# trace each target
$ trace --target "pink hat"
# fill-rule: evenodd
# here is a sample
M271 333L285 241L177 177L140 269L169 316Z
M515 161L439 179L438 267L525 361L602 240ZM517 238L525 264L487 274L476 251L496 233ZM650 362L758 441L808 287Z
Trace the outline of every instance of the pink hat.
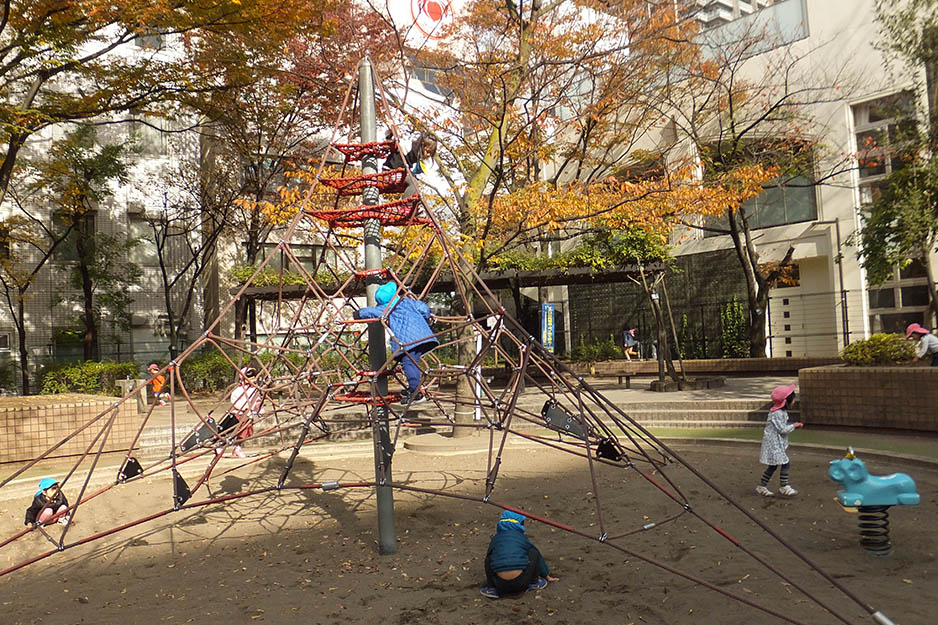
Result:
M148 366L148 370L151 371L157 370L155 371L157 371L161 368L155 363L153 363Z
M930 334L930 331L917 323L911 323L906 330L906 338L910 338L913 333L926 334Z
M787 398L795 392L795 384L791 385L783 386L779 386L774 389L771 394L771 398L773 402L771 409L772 411L777 410L785 406Z

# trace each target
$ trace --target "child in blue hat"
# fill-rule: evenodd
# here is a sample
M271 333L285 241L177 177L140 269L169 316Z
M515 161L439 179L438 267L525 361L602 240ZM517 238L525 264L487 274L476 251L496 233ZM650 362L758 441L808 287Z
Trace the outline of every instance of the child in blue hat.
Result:
M395 359L399 361L408 383L408 388L402 392L401 403L406 406L427 400L419 390L421 375L419 364L422 357L439 343L428 323L431 317L430 309L425 303L410 297L397 297L397 285L393 282L387 282L377 289L375 296L378 305L359 309L352 314L355 319L381 318L387 312L387 324L391 332L390 340Z
M68 520L64 513L68 510L68 502L61 490L58 481L48 477L41 480L32 503L25 513L25 525L31 528L35 527L37 523L45 524L56 515L60 515L57 520L58 524L67 525Z
M497 524L496 533L492 538L485 559L486 586L481 591L484 596L494 598L508 594L517 594L525 591L543 588L549 583L560 579L551 576L545 560L525 534L525 515L506 509L502 514Z

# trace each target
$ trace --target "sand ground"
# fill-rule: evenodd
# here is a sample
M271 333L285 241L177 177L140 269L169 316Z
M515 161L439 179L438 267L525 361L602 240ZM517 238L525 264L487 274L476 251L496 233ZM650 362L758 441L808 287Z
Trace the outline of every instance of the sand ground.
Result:
M480 596L485 551L500 509L473 501L402 491L395 493L397 555L378 555L374 489L287 490L176 512L103 539L72 548L0 578L0 600L5 624L248 623L423 623L457 625L519 622L558 625L597 623L661 625L778 623L785 622L641 560L644 555L707 580L723 589L812 625L840 622L690 514L662 523L682 510L634 470L597 465L594 478L581 458L539 447L507 449L492 499L582 530L594 538L634 530L653 520L661 526L613 541L628 552L544 524L529 522L528 533L561 581L518 597L492 600ZM825 476L829 454L793 450L792 480L802 493L794 499L761 499L752 491L760 472L752 447L694 447L678 452L858 596L902 625L934 624L938 610L938 524L938 472L879 461L867 462L872 474L906 471L916 479L923 500L919 506L891 509L893 555L872 557L858 545L857 519L832 501L836 485ZM809 570L681 466L668 467L663 476L642 466L660 485L685 493L695 511L792 576L853 623L873 623L867 612ZM394 479L428 489L480 497L486 477L486 453L426 457L402 450L395 455ZM168 480L156 477L112 489L69 530L68 542L168 507L172 492ZM317 460L312 448L296 465L287 483L370 481L374 476L373 460L366 454ZM214 474L209 486L213 496L276 484L284 460ZM52 547L35 532L0 550L3 568ZM27 500L0 502L0 527L7 536L20 529ZM191 501L210 497L200 489Z

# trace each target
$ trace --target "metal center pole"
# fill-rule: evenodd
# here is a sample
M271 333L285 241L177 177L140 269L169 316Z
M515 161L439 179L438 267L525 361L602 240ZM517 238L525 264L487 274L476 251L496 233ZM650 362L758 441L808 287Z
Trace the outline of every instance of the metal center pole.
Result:
M379 554L390 555L396 553L396 544L393 491L390 486L392 450L389 431L387 407L376 401L372 408L373 430L379 541ZM376 113L372 67L369 59L365 57L360 64L359 71L360 119L362 145L376 141ZM379 219L367 219L363 227L365 270L382 269L381 224ZM379 323L368 323L369 359L370 371L378 371L387 360L384 327ZM374 380L372 400L386 397L388 393L387 376L380 376ZM372 307L377 304L375 296L380 280L371 276L366 283L367 304ZM373 154L362 158L362 174L377 174L377 158ZM364 205L375 205L379 203L379 194L376 187L365 187L362 200Z

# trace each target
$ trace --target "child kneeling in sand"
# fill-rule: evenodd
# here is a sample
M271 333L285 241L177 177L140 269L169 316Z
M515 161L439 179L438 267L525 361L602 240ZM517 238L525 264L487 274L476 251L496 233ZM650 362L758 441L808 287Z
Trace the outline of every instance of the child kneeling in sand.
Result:
M525 515L507 510L502 513L497 525L496 534L492 537L485 559L486 586L481 591L484 596L494 598L508 594L516 594L545 587L547 583L560 580L551 576L545 560L525 534Z
M64 514L68 508L68 503L56 480L52 478L43 478L40 482L32 503L26 511L25 520L25 525L31 528L35 527L37 523L44 524L56 515L60 515L57 520L58 524L67 525L69 521Z

